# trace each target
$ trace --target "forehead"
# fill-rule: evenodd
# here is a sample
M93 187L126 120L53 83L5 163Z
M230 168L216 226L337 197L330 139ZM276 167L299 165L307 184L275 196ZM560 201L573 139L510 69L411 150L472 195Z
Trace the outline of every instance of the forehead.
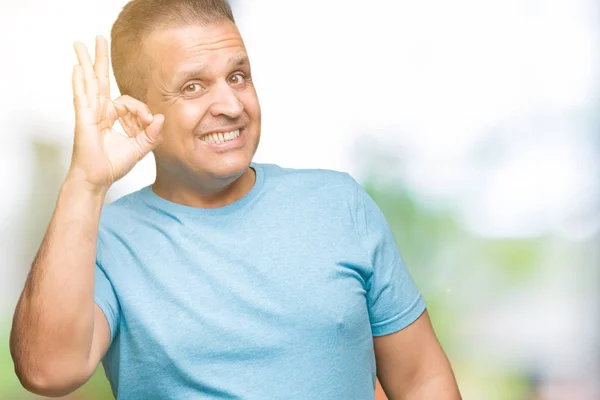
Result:
M144 44L144 51L149 57L152 64L153 75L166 83L172 81L179 74L185 71L195 70L218 71L247 58L245 46L237 28L231 21L225 20L218 23L207 25L198 25L158 30L149 35Z

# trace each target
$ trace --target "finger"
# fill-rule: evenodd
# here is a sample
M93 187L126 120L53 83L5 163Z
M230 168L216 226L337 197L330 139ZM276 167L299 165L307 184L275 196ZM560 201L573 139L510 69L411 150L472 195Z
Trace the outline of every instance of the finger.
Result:
M131 96L124 95L116 99L113 103L118 116L119 121L125 132L130 137L135 137L145 130L145 129L152 121L151 113L147 105L140 101L131 97Z
M134 139L138 144L144 155L156 148L162 141L161 131L164 124L164 115L158 113L154 118L153 122L143 131L138 135Z
M113 102L120 118L125 117L128 113L132 114L140 119L144 124L148 125L153 121L153 117L151 112L148 106L144 103L127 95L123 95L113 101Z
M88 106L84 85L83 73L80 65L76 64L73 68L72 81L73 95L74 99L75 111L78 112L82 108Z
M83 69L83 73L85 80L85 89L88 96L88 100L91 100L91 95L94 88L97 91L94 72L92 64L87 48L84 44L80 42L75 42L74 46L79 63Z
M112 104L116 114L114 118L114 121L118 120L125 133L130 137L133 138L142 131L144 130L144 126L141 121L137 117L130 113L126 106L122 104L112 101ZM131 122L131 117L138 121L133 127Z
M144 131L147 125L141 121L138 117L128 112L127 111L127 115L118 119L125 132L129 137L133 137L137 136L140 132Z
M110 98L109 63L108 46L107 40L102 36L96 36L96 48L94 68L95 75L98 81L98 91L101 96L108 98Z
M162 128L164 124L165 118L163 114L157 114L152 123L146 128L145 133L147 137L156 143L160 142L160 136Z

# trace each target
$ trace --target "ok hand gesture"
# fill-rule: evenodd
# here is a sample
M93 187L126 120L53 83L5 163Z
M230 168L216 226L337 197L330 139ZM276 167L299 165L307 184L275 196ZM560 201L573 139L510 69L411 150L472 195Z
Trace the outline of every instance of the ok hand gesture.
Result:
M161 131L164 121L164 116L160 114L152 115L147 105L129 96L123 96L111 101L110 93L108 45L105 38L98 36L96 40L96 50L95 61L93 65L85 45L79 42L74 44L79 64L75 65L73 71L73 89L76 123L73 154L69 173L82 180L94 190L106 190L116 181L125 175L148 153L158 146L161 140ZM127 137L112 129L118 119L121 123Z

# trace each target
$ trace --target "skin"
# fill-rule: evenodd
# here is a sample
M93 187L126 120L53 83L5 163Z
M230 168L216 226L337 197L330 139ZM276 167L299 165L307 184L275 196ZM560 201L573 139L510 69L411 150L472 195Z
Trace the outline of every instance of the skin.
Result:
M407 327L395 333L386 336L374 337L374 347L377 369L377 376L384 391L389 400L420 400L425 399L448 400L460 400L461 398L451 366L445 354L436 337L427 310L417 320Z
M145 42L145 49L153 64L147 95L149 109L164 115L163 142L154 152L157 165L157 178L153 188L158 195L179 203L197 207L220 207L237 200L250 190L254 182L254 172L248 168L258 146L260 138L261 112L255 88L253 84L248 56L242 39L235 25L229 19L220 23L207 26L193 26L154 32ZM234 149L219 149L198 139L207 133L231 131L240 127L242 143Z
M108 323L102 311L94 302L94 274L99 220L106 193L111 184L125 175L142 158L162 142L161 131L164 121L164 115L151 115L146 105L128 96L121 96L111 101L109 89L108 48L105 38L98 37L96 41L96 63L92 63L86 47L81 43L74 44L79 63L73 67L73 93L76 118L73 153L69 170L58 197L56 207L41 245L35 258L14 314L10 340L10 349L17 377L26 389L41 396L57 397L69 394L85 383L92 375L107 350L110 336ZM117 120L121 120L127 136L123 136L111 129Z
M54 397L68 395L89 380L108 349L110 341L109 326L104 314L94 302L94 271L100 214L108 188L131 170L138 161L151 151L155 154L157 170L153 191L167 200L194 207L219 207L230 204L244 196L254 184L255 174L249 166L260 140L260 108L251 77L249 62L243 42L235 25L227 20L206 26L183 27L156 31L144 42L144 50L150 61L150 73L148 77L147 104L126 95L111 100L109 89L108 48L105 38L97 37L95 60L93 64L84 44L76 43L75 48L79 63L73 69L73 90L76 121L73 155L69 172L59 194L56 208L25 285L14 316L10 345L16 373L24 387L37 394ZM460 399L449 362L435 337L426 312L410 326L394 334L374 339L379 379L389 399ZM242 135L233 147L209 145L200 139L205 133L230 131L241 128ZM118 119L128 135L124 136L111 129Z

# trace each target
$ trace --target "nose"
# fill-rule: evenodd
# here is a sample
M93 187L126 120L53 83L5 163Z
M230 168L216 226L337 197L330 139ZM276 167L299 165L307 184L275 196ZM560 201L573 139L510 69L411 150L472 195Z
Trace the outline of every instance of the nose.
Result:
M233 88L225 82L215 85L213 93L213 101L210 110L211 114L216 117L221 116L226 116L230 118L236 118L241 116L244 109L244 107Z

